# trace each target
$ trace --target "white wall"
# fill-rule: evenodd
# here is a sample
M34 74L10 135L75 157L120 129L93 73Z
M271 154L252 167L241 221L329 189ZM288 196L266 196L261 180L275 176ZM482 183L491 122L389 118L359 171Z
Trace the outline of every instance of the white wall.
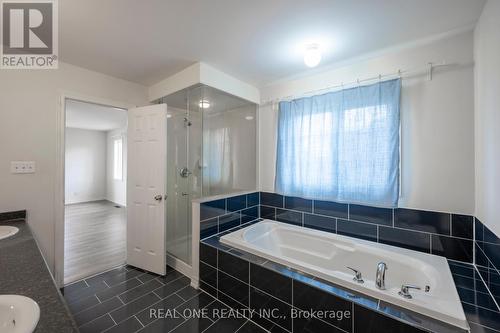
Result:
M28 222L51 270L54 271L54 244L56 161L57 156L56 147L58 128L57 112L60 108L60 94L64 91L127 103L134 105L147 105L147 89L143 86L63 63L60 63L59 70L0 70L0 212L27 209L28 215ZM36 174L16 175L10 173L10 163L14 160L36 160Z
M473 35L470 31L431 43L397 51L355 64L292 80L278 82L261 90L262 101L304 93L317 89L385 74L424 66L429 62L439 63L443 61L453 65L446 68L436 69L432 81L429 81L425 72L409 79L403 79L401 119L402 125L402 194L399 206L412 208L470 214L474 214L474 143L473 124L474 118L473 53ZM274 184L276 128L277 112L268 104L259 109L260 154L259 161L260 189L272 192Z
M106 131L101 131L71 128L66 128L65 137L65 203L70 204L89 201L102 200L106 198Z
M117 129L106 132L107 149L106 156L106 199L119 205L126 206L126 186L127 164L127 129L125 128ZM114 160L114 140L120 137L123 139L123 180L115 180L113 172Z
M476 210L476 216L495 233L500 237L500 207L499 203L500 195L500 24L500 1L494 0L489 0L486 4L475 31L474 57L475 61L475 91L476 95L475 104L475 154L476 172L475 176L476 194L475 198Z

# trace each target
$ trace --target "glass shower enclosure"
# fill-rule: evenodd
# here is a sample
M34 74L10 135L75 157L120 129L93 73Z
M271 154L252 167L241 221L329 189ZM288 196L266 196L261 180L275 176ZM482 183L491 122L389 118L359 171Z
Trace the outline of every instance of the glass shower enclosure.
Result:
M252 103L205 85L195 85L162 98L157 102L167 104L167 163L166 240L167 255L170 259L179 260L191 266L191 201L198 198L256 189L256 139L256 105Z

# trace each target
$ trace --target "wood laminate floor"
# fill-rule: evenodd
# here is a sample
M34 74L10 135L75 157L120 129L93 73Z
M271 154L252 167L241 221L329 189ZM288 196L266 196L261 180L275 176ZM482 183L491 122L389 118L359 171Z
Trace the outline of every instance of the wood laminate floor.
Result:
M108 201L95 201L91 202L65 205L65 272L64 283L67 284L124 264L126 260L126 207L115 208L116 204Z

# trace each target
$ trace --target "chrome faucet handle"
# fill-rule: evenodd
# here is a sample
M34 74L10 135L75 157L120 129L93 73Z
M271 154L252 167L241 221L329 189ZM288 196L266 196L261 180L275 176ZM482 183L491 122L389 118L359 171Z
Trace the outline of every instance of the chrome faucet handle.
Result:
M362 277L362 273L356 269L355 269L351 267L347 266L345 267L351 270L355 273L355 277L354 275L353 280L359 283L364 283L364 281Z
M416 286L412 285L407 285L403 284L401 287L401 290L397 293L401 296L407 299L412 299L412 295L409 293L409 289L412 289L421 290L421 287Z

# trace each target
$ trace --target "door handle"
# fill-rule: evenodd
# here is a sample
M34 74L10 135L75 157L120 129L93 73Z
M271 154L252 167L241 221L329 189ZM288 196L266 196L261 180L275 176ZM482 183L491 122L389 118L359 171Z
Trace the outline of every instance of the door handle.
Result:
M155 200L159 202L162 201L163 197L162 195L156 195L154 198Z

